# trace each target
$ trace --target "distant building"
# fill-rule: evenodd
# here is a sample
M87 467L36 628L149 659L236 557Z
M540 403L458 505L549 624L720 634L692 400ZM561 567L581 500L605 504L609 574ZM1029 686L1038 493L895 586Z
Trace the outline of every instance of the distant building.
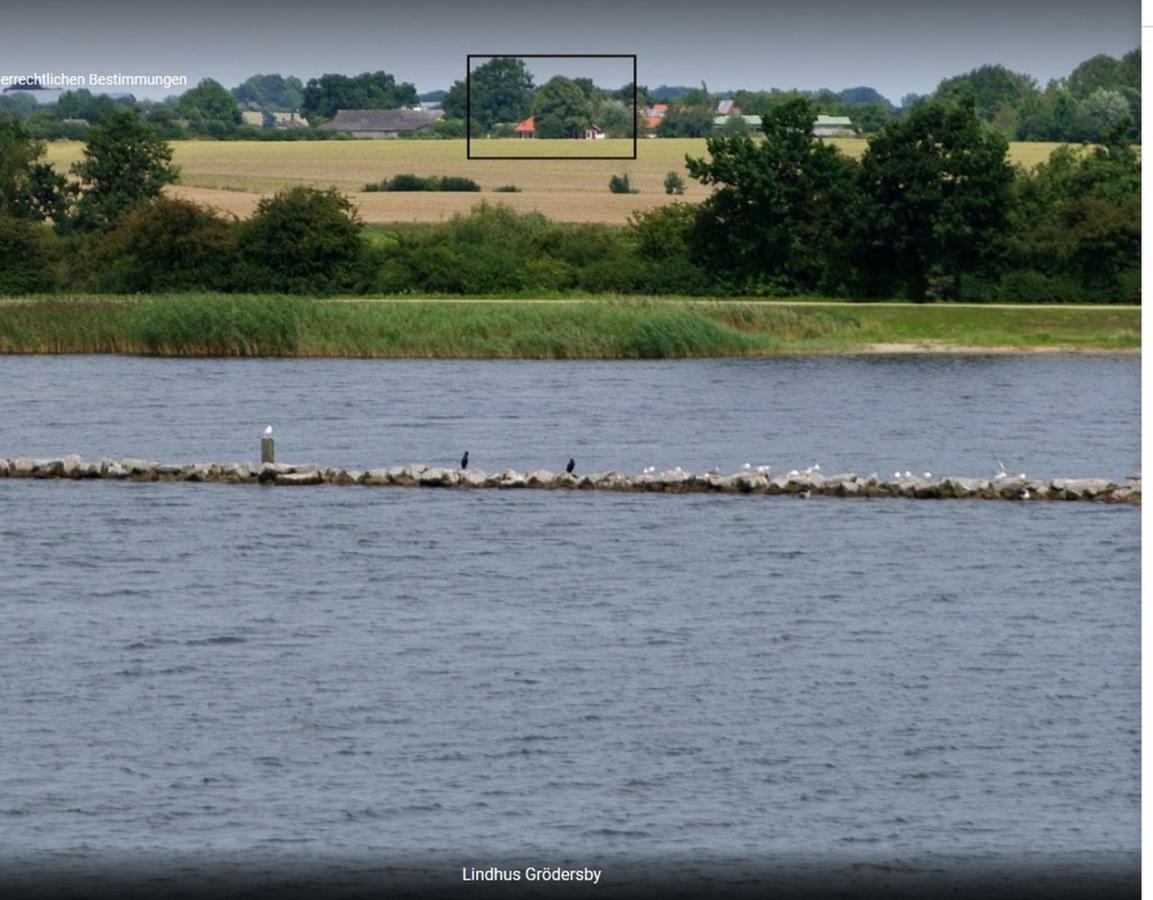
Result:
M536 132L535 117L529 116L523 120L513 129L519 139L536 139ZM594 123L571 135L574 139L595 140L604 139L606 136L604 131Z
M650 131L655 131L660 125L668 111L670 105L666 103L644 107L642 114L642 118L646 129Z
M354 110L338 110L332 120L320 126L320 130L346 132L357 138L376 139L389 139L426 130L444 116L441 110L394 109L388 110L356 109Z
M34 99L38 105L46 105L55 104L65 91L59 89L45 88L37 84L27 85L13 85L3 89L2 94L10 96L17 94L24 94Z
M848 117L818 115L812 130L813 135L819 137L859 137L859 132ZM734 118L743 119L750 132L759 133L763 130L762 118L758 115L741 115ZM719 115L714 118L714 128L721 129L735 117Z
M830 116L818 115L812 131L815 136L822 137L859 137L859 130L854 127L849 117L841 116Z
M741 111L739 107L735 105L734 101L730 99L723 99L718 102L716 113L719 116L741 115Z
M259 128L289 129L310 127L308 122L296 112L272 112L267 114L272 118L271 124L265 125L265 112L258 110L245 110L241 113L244 124Z
M749 131L758 133L763 130L762 116L758 115L743 115L735 114L733 115L719 115L714 118L713 123L715 128L721 128L734 119L738 119L743 120Z

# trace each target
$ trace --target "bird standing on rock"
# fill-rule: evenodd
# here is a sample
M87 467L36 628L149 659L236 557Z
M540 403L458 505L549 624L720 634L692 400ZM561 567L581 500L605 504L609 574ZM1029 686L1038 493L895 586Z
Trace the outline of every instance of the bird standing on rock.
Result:
M461 460L460 467L462 470L467 469L469 460L469 452L466 450Z
M575 466L575 460L572 458L570 458L567 464L565 469L566 473L571 474L574 472Z

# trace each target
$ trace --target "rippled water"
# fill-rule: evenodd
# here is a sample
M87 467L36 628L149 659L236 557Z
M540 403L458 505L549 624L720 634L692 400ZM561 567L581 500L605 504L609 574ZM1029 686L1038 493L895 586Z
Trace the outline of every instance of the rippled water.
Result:
M1 481L0 501L0 865L10 872L77 871L97 865L223 865L251 873L311 865L331 879L348 872L459 873L459 867L570 861L616 870L753 872L768 863L929 873L1015 867L1054 856L1074 868L1134 873L1139 843L1139 520L1134 509L1089 505L327 488L290 490L218 485ZM823 471L931 467L938 473L989 474L993 457L1035 475L1124 475L1138 467L1138 361L1106 358L707 361L670 364L143 360L103 357L0 359L0 454L139 455L174 461L249 459L266 420L277 425L282 456L337 464L448 463L468 448L480 468L558 466L575 454L581 469L822 462Z

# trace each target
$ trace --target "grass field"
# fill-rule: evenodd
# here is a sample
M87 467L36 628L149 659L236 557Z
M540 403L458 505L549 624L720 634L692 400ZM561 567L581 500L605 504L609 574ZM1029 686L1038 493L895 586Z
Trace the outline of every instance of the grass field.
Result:
M437 222L469 209L482 198L504 202L521 211L537 210L557 220L624 224L632 210L652 208L676 200L701 200L709 191L691 180L684 170L685 155L704 156L705 141L694 139L649 139L638 142L638 160L567 160L562 155L588 152L590 145L619 156L631 154L632 141L485 141L497 145L501 154L557 152L557 160L466 159L465 141L397 141L251 142L173 141L174 161L181 171L181 181L173 192L242 217L249 215L262 195L293 185L334 186L352 195L366 223ZM364 184L403 173L468 176L479 183L485 193L361 193ZM1046 159L1056 143L1014 143L1010 150L1013 160L1029 167ZM61 141L48 144L48 160L63 170L80 157L82 143ZM663 181L668 170L680 171L688 187L681 199L664 194ZM610 176L627 173L638 194L614 195L607 190ZM863 139L832 140L849 155L858 156L866 147ZM490 194L495 187L514 183L523 193Z
M957 350L998 352L1011 350L1124 351L1140 347L1140 309L1129 307L998 307L941 305L623 300L557 302L319 301L305 298L194 294L143 298L36 298L0 302L0 353L125 353L179 356L281 356L435 358L616 359Z

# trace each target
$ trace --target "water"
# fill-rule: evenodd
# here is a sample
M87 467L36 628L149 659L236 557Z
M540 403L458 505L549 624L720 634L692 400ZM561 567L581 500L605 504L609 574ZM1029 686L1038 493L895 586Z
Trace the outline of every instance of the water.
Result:
M3 481L0 489L0 869L10 876L91 879L93 870L166 872L174 885L194 872L382 885L402 877L458 884L460 868L540 864L603 867L608 886L646 877L733 888L831 871L846 880L969 877L986 888L1036 865L1057 887L1080 875L1135 884L1139 836L1139 534L1136 510L1085 504L1029 504L337 488L286 490L213 485ZM1138 360L1127 358L784 360L638 364L156 360L75 358L0 358L0 455L137 455L175 461L251 459L263 424L276 424L282 456L343 465L450 463L468 448L480 468L559 466L573 454L580 470L770 462L784 468L821 461L823 471L930 467L935 473L990 474L994 457L1034 475L1124 475L1138 467Z

